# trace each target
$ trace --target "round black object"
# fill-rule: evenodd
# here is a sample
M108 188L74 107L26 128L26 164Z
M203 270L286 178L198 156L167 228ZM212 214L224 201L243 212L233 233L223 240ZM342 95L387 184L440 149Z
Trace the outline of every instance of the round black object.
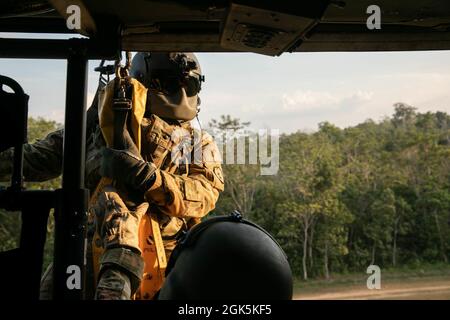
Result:
M175 250L169 262L167 278L157 298L161 300L209 299L218 300L229 299L292 299L293 282L291 270L285 254L276 241L264 230L258 226L235 215L231 216L211 218L194 227Z

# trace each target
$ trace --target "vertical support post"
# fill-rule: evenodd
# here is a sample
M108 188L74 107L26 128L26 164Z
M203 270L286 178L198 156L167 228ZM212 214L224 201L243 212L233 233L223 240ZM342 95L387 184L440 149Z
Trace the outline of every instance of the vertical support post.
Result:
M46 200L43 200L41 206L33 206L33 202L26 204L22 209L22 224L20 244L21 256L21 266L18 268L21 269L23 275L27 275L25 280L20 281L20 285L25 285L28 289L21 293L21 297L27 300L38 300L40 293L40 281L42 272L43 254L46 238L48 217L50 210L50 204L43 202Z
M85 162L86 111L87 69L88 63L85 46L73 44L70 51L67 61L66 101L65 118L62 189L57 190L57 204L55 210L55 237L53 299L80 300L84 298L85 287L86 247L86 229L88 198L88 190L84 188Z
M17 191L21 191L23 186L23 162L24 148L23 144L28 142L27 134L28 120L28 101L29 97L23 92L21 87L21 93L17 92L16 93L20 98L20 107L15 111L18 113L17 116L20 120L21 128L20 132L17 132L18 138L17 136L18 141L14 147L13 163L14 163L12 175L11 180L11 189Z

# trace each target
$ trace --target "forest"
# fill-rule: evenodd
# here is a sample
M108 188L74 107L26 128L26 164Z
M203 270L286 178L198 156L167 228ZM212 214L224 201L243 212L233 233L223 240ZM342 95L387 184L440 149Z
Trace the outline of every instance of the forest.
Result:
M304 279L319 277L329 279L333 273L364 272L369 265L375 264L383 268L438 263L448 264L450 248L450 116L444 112L418 113L415 108L404 103L396 103L393 107L393 115L378 122L368 120L355 126L341 129L329 122L321 122L317 131L313 133L298 132L280 137L279 172L272 176L260 176L258 165L223 165L226 187L213 214L225 214L237 208L246 218L259 224L274 236L286 252L295 275ZM241 130L250 125L228 116L224 116L219 120L212 121L209 126L219 130Z
M368 120L355 126L342 129L329 122L321 122L315 132L300 132L281 135L279 142L279 169L276 175L260 175L259 164L224 164L225 189L211 215L227 214L233 210L239 210L244 217L260 225L275 237L286 253L294 273L298 278L330 278L335 274L351 272L364 272L371 263L383 268L432 263L449 263L450 247L450 116L444 112L432 112L420 113L412 106L397 102L393 107L393 115L378 121ZM20 230L20 215L0 211L0 250L17 247ZM213 131L246 130L252 124L224 114L220 119L212 120L208 127ZM29 142L34 141L57 128L58 124L41 118L37 119L29 118ZM52 259L53 220L50 218L45 256L46 264ZM60 178L44 183L27 183L28 188L59 188Z

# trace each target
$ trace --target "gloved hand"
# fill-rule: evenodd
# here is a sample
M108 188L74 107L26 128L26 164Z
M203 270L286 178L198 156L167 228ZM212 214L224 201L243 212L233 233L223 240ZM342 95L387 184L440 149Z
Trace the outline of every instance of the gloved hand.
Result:
M151 163L145 162L142 158L127 129L123 131L123 138L124 150L118 150L110 148L105 148L102 152L102 161L100 169L100 173L102 176L111 178L122 184L144 193L151 187L155 179L154 174L157 168Z
M152 163L144 161L142 157L138 156L127 150L118 150L109 148L105 148L102 152L102 161L100 169L100 173L102 176L111 178L122 184L144 193L151 187L155 180L155 171L157 170L156 166Z
M95 208L99 209L96 210L97 218L101 223L100 230L100 236L103 240L103 244L105 248L120 247L127 247L139 252L140 253L139 245L138 230L141 219L147 211L149 205L146 201L131 210L127 207L115 188L108 186L100 193Z
M129 299L139 286L143 274L144 264L139 245L139 225L149 206L147 202L141 204L132 210L127 207L117 192L115 188L108 186L100 193L97 203L94 208L100 225L100 234L105 250L101 257L100 265L99 280L96 292L96 299Z

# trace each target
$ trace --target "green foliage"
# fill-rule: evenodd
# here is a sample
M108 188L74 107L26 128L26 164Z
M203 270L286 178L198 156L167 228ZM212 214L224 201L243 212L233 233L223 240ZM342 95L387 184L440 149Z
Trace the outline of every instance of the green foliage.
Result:
M6 212L2 210L0 212L0 251L4 251L18 247L18 245L20 238L20 224L21 222L20 217L20 213L16 212Z
M60 125L56 122L51 120L47 120L43 118L39 117L36 119L31 117L29 118L28 119L28 139L29 143L32 143L38 139L42 139L43 138L49 133L57 129Z
M226 130L231 130L235 131L246 128L250 125L250 122L242 122L238 119L237 118L233 118L229 115L222 115L220 119L220 120L213 119L209 122L208 126L213 129Z
M234 163L223 167L224 176L227 181L227 187L222 196L221 207L216 210L216 213L224 214L235 208L245 215L252 215L255 196L258 191L257 187L261 182L258 176L260 167L256 164L237 164L237 157L234 157ZM222 117L219 121L213 119L209 124L209 131L212 131L215 136L223 139L222 143L227 146L223 148L223 159L227 159L227 152L230 153L229 148L229 141L233 149L231 153L233 156L240 152L244 151L244 156L248 153L250 141L244 138L243 143L244 149L238 150L238 140L243 138L247 128L251 123L241 121L228 115Z
M0 251L3 251L19 247L21 223L20 213L7 212L0 209ZM37 118L37 119L30 117L28 120L28 140L31 144L38 139L42 139L49 133L57 129L60 125L54 121L46 120L42 118ZM51 214L49 218L48 227L47 240L44 253L44 268L49 264L53 257L53 236L54 226L53 215ZM30 190L35 189L49 189L53 190L59 188L61 184L61 179L57 178L49 181L37 183L27 182L23 186Z
M329 277L334 272L360 272L373 263L385 268L436 263L448 264L450 249L450 118L445 112L418 113L415 108L403 103L396 103L393 117L377 122L370 120L353 127L341 129L328 122L319 123L319 131L309 134L300 132L280 137L280 168L277 176L259 176L247 165L240 165L239 170L224 163L225 179L225 191L219 199L215 212L223 214L240 207L232 200L231 190L239 186L237 194L244 195L243 190L250 185L253 191L252 206L246 208L245 216L259 224L275 236L287 254L295 274L305 279L312 277ZM229 116L222 116L220 121L211 121L212 125L223 130L231 128L238 130L246 127L240 121Z

